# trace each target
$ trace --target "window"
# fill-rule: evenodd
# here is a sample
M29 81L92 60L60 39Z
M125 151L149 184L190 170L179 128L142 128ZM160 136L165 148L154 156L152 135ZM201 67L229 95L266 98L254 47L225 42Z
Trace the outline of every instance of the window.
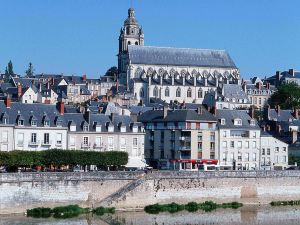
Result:
M139 96L140 94L140 98L141 96L143 99L144 95L144 89L142 87L140 90Z
M8 131L3 131L2 134L2 142L8 142Z
M198 142L198 151L202 151L202 142Z
M95 139L95 143L96 147L100 147L102 144L102 137L96 137Z
M165 90L165 97L169 97L170 96L170 92L168 86Z
M32 133L31 136L31 143L37 143L37 134L36 133Z
M202 133L199 133L198 136L198 142L201 142L202 140Z
M214 142L215 140L215 133L213 132L211 132L210 137L210 141Z
M238 146L237 144L238 148L242 148L242 141L238 141Z
M230 161L233 161L234 159L234 153L230 153Z
M226 121L223 117L221 120L221 125L225 125Z
M198 98L203 98L203 93L202 89L199 89L198 92Z
M86 132L89 130L88 127L88 125L84 125L83 127L83 131Z
M49 140L49 133L44 133L44 144L49 144L50 143Z
M250 120L250 126L255 126L255 120L251 119L253 120Z
M286 149L288 148L284 147L283 148L283 152L286 152Z
M279 152L279 147L275 147L275 152L279 153L277 152Z
M187 91L187 97L192 97L192 90L189 88Z
M23 126L24 124L24 120L18 120L18 126Z
M265 150L266 149L262 148L262 155L265 155Z
M245 161L249 161L249 153L245 153Z
M253 141L253 148L256 148L256 141Z
M133 138L133 146L136 147L137 147L138 143L138 138Z
M176 91L176 97L181 97L181 89L178 87Z
M238 153L238 161L242 161L242 154L240 153Z
M62 133L57 133L56 136L56 143L60 145L61 143L62 145Z
M253 137L256 138L256 132L253 132Z
M222 157L223 161L227 161L227 154L225 153L223 153L223 159Z
M227 148L227 141L223 141L222 147L223 146L225 148Z
M32 120L31 122L31 126L37 126L37 121L36 120Z
M268 148L267 151L267 155L270 155L270 148Z
M238 126L242 125L242 120L240 119L235 119L234 121L234 125L240 125Z
M18 136L17 142L19 146L23 146L24 142L24 133L18 133L17 138Z
M121 137L120 141L120 145L123 146L127 145L126 144L126 138L125 137Z
M256 161L256 153L253 153L252 158L253 161Z
M158 88L156 86L153 90L153 95L156 99L158 96Z
M233 148L234 148L234 141L231 141L230 143L230 147Z
M70 146L75 146L75 137L74 136L70 136Z
M114 138L112 137L108 137L108 150L111 150L109 151L113 150L114 146Z
M223 137L227 137L227 131L224 131L223 133Z
M49 120L45 120L44 122L44 126L50 126L50 121Z
M249 148L249 141L246 141L245 143L245 147L248 148Z
M85 136L84 138L83 136L83 144L84 146L88 146L89 144L89 138Z

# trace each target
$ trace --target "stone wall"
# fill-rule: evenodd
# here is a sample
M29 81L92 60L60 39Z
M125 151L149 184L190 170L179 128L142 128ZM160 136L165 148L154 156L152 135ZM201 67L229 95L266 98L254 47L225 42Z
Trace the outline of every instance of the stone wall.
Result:
M0 174L0 214L16 213L25 212L26 209L41 206L47 206L51 207L59 205L76 204L86 207L90 207L102 205L110 206L114 206L118 208L139 208L149 204L173 202L184 203L191 201L201 202L207 200L212 200L218 202L238 201L247 204L267 204L273 200L277 200L300 199L300 173L297 171L263 171L231 172L195 172L173 171L161 171L145 174L142 172L106 172L84 173L32 173L10 174Z

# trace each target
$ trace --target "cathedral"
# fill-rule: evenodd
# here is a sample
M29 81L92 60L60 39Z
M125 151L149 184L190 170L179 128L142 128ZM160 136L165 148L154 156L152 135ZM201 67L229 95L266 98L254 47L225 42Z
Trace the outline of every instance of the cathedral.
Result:
M201 103L207 93L214 92L218 89L222 89L223 84L240 84L240 74L239 70L227 52L223 50L201 49L162 47L144 46L144 34L135 17L135 12L133 8L128 9L128 18L125 20L120 32L119 41L118 66L120 83L126 86L128 91L134 94L137 101L146 104L150 103L154 99L161 99L169 103L172 101L191 103Z

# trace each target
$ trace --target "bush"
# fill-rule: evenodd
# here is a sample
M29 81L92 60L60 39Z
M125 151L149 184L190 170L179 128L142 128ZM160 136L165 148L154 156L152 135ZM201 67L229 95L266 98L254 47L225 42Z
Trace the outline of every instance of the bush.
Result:
M27 215L28 217L43 218L47 218L51 216L52 212L51 208L47 208L39 207L40 208L36 208L27 210Z
M56 207L52 209L53 217L58 218L67 218L76 217L80 215L81 214L87 213L89 212L89 208L82 208L77 205L70 205L66 206Z
M56 166L67 165L79 165L84 166L88 165L107 166L117 166L126 165L128 161L128 152L122 152L115 151L107 152L86 151L76 150L64 150L52 149L54 150L38 151L22 151L0 152L0 166L41 166L52 165Z
M194 212L198 210L199 207L197 203L195 202L189 202L189 203L185 205L185 209L190 212Z
M289 205L291 206L296 205L300 205L300 200L292 200L288 201L273 201L269 204L272 206L285 206Z

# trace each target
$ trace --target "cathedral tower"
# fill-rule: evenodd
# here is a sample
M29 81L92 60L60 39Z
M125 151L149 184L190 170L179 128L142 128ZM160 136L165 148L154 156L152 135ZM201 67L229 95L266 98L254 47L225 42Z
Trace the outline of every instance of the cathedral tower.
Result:
M135 17L135 12L133 8L129 8L128 11L128 17L124 22L124 24L120 31L119 40L118 64L119 76L122 79L123 76L126 76L127 70L127 55L128 45L144 45L144 35L141 27L139 27L138 23Z

